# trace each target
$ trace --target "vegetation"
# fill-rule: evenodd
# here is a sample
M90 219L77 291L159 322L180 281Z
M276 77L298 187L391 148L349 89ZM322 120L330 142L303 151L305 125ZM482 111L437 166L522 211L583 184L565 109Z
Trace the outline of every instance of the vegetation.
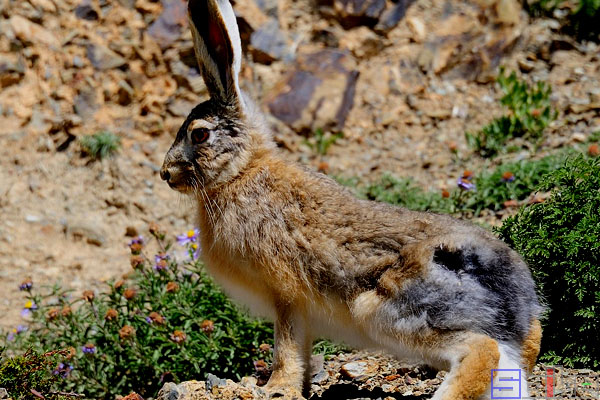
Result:
M54 351L41 354L30 350L26 351L23 355L7 359L2 359L4 349L0 349L0 388L5 388L13 398L18 399L32 400L41 398L52 399L61 399L65 398L62 394L52 390L52 387L62 378L61 375L65 372L60 370L62 364L58 360L67 356L67 352Z
M508 201L522 202L531 197L538 189L545 176L549 173L559 168L570 155L578 154L576 150L572 149L536 160L524 160L500 165L493 172L482 171L478 175L466 170L457 182L457 187L449 191L435 192L425 191L408 179L396 178L390 175L384 175L380 180L365 187L359 187L355 190L361 196L372 200L381 201L405 207L413 210L443 213L456 213L471 214L477 216L485 209L497 211L506 207ZM357 186L357 180L338 180L343 184L353 187Z
M548 201L523 208L515 217L508 219L498 231L501 237L521 254L530 265L539 290L549 307L545 322L542 359L554 364L595 367L600 366L600 343L594 339L600 337L600 216L600 158L588 159L577 157L568 160L562 167L547 175L540 186L540 190L552 190L552 195Z
M362 196L369 199L388 203L405 207L413 210L424 211L429 211L443 213L449 213L453 211L454 203L450 197L444 197L443 193L431 192L427 192L418 187L409 179L402 179L396 178L390 175L384 175L380 181L369 185L365 188L359 191Z
M492 172L483 171L474 178L475 190L470 191L462 198L461 211L469 211L477 215L484 209L489 209L497 211L503 208L508 200L523 201L539 190L539 185L547 174L559 168L570 154L575 154L573 149L544 157L538 160L525 160L502 164Z
M536 16L549 15L553 14L556 10L563 9L566 13L563 23L563 30L570 34L574 35L580 39L600 40L600 26L597 24L600 19L600 0L577 0L573 1L559 0L531 0L525 2L526 7L532 15Z
M331 145L332 145L339 139L343 137L343 133L333 133L329 132L325 133L322 129L317 129L314 134L311 138L305 140L304 143L312 150L319 155L326 155Z
M543 82L539 82L533 89L525 82L518 79L514 71L509 75L505 75L502 69L497 79L499 85L504 94L500 102L510 110L510 114L496 119L475 134L467 132L465 136L468 144L483 157L491 157L501 152L509 139L518 137L537 138L541 136L543 131L556 116L556 112L551 107L549 97L551 93L551 87Z
M211 372L223 377L236 378L253 373L253 361L263 359L268 362L271 357L272 325L250 318L233 304L209 278L196 258L197 246L197 232L192 231L177 238L189 251L183 262L176 262L172 248L164 241L164 234L153 228L156 244L161 251L150 259L144 252L147 244L142 238L136 238L129 244L132 251L131 265L134 269L131 279L109 283L106 293L97 294L88 290L78 297L55 286L43 295L34 289L31 281L24 282L21 286L28 300L22 313L31 317L30 326L17 328L6 337L6 347L14 354L22 354L27 349L32 348L35 353L26 353L25 357L52 349L68 349L69 358L64 358L62 372L48 380L46 387L38 386L45 392L50 385L56 390L80 392L88 398L113 398L117 395L135 391L146 397L153 396L166 381L180 381L201 378ZM26 376L22 374L15 377L16 382ZM21 380L19 384L27 388L26 380ZM17 357L15 362L22 363L22 358Z
M121 145L121 141L119 137L110 132L103 131L95 134L82 137L79 142L83 152L95 160L100 160L111 156L118 151Z

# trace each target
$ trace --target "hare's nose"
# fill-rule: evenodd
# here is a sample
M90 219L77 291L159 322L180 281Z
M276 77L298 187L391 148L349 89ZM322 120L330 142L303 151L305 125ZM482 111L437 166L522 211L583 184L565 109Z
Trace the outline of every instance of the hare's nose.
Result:
M160 175L161 179L167 182L170 180L171 176L170 172L165 168L163 168L162 170L161 168Z

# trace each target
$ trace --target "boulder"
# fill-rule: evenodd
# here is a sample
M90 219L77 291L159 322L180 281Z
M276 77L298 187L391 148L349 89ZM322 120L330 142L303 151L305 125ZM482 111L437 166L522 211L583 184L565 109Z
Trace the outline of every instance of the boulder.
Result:
M314 131L318 129L328 129L339 131L343 129L347 117L354 104L354 96L359 73L355 68L355 61L349 53L333 49L326 49L312 53L300 55L293 69L278 83L267 97L266 102L271 114L298 132Z
M188 20L187 11L187 1L183 0L162 0L163 10L159 17L152 23L148 29L148 32L152 38L156 41L163 50L167 48L177 40L181 35L184 28L187 27Z

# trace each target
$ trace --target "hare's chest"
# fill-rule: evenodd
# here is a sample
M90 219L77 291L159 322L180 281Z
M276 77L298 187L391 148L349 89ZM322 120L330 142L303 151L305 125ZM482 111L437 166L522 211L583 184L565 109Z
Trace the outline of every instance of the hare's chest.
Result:
M204 255L205 264L209 273L213 278L222 288L227 295L233 299L240 305L248 308L252 315L273 319L275 314L272 302L262 284L263 280L256 274L253 274L249 266L244 261L236 260L238 261L230 260L220 255L211 252Z

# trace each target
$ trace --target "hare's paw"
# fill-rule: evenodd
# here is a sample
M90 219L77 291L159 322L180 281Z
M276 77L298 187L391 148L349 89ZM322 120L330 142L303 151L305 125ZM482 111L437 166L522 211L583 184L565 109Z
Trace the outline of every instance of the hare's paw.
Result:
M273 399L296 400L301 400L306 398L302 395L302 391L292 386L286 385L282 382L273 382L269 381L267 385L262 388L265 393L267 399Z

